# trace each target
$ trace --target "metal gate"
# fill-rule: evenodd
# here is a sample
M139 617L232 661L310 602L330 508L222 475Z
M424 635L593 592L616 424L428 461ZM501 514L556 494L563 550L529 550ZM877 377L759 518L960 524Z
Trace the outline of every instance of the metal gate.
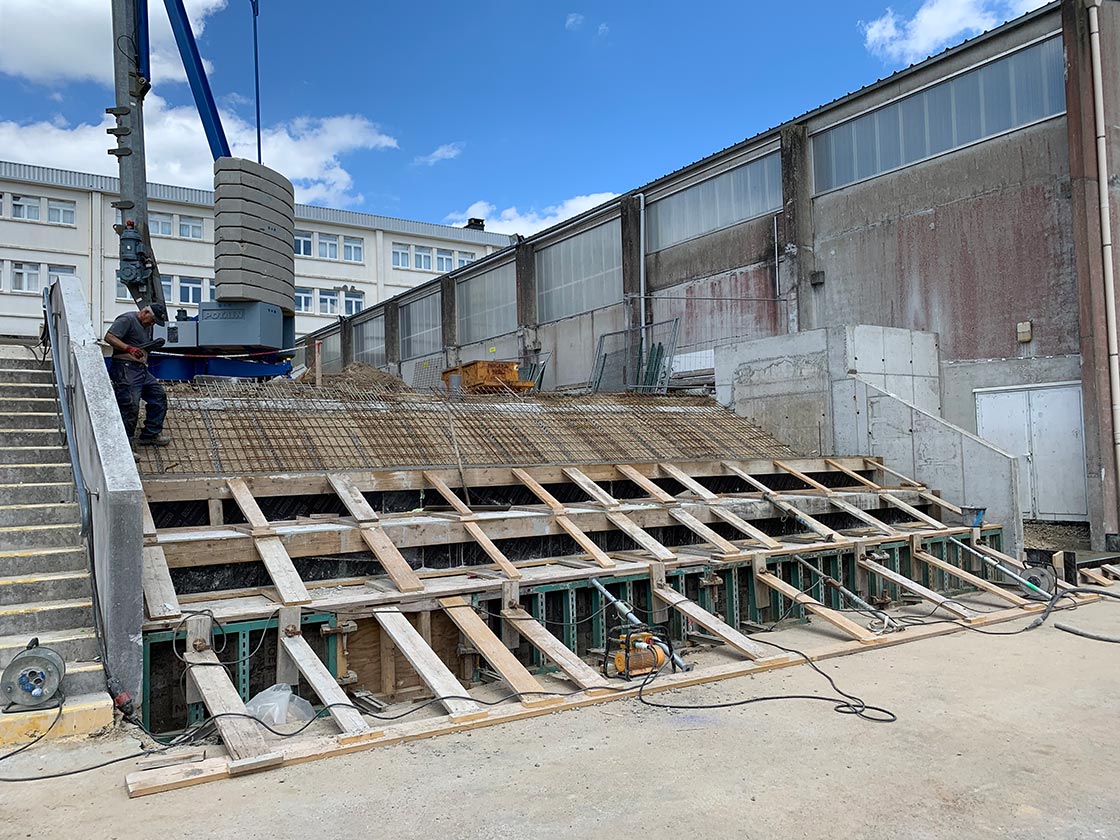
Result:
M1040 520L1088 521L1086 470L1081 393L1080 383L1067 383L1029 387L979 389L975 391L978 435L1018 457L1020 466L1020 492L1024 518Z

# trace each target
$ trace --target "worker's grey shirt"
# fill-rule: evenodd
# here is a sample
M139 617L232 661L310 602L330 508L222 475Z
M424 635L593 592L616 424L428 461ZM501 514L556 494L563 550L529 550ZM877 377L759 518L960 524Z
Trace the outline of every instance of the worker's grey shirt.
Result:
M130 346L140 346L152 340L152 332L150 327L145 327L140 323L139 312L126 312L117 317L107 331ZM132 356L122 352L114 352L113 358L137 362Z

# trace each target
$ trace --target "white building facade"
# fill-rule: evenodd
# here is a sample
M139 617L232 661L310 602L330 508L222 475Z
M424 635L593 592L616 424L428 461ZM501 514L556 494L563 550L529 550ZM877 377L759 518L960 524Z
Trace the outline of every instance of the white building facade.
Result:
M37 337L42 322L41 289L60 273L82 277L94 324L107 327L117 315L135 307L125 289L116 280L118 238L113 229L119 215L112 206L120 189L116 178L0 161L0 337ZM510 244L508 235L307 205L296 205L296 335L306 334L400 293ZM195 316L200 301L214 299L214 199L211 191L151 184L148 192L153 251L158 262L171 317L180 308Z

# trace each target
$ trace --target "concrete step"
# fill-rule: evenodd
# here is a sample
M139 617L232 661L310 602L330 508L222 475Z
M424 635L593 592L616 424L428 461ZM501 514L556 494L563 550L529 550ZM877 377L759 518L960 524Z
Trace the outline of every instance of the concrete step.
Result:
M17 426L24 430L39 429L59 431L61 427L61 419L55 404L54 410L40 412L28 411L19 413L18 417L7 419L4 425Z
M75 489L72 482L18 483L0 484L0 504L21 505L48 504L67 504L75 501Z
M46 369L9 367L6 360L0 358L0 383L9 384L21 383L36 384L54 384L53 373L52 369Z
M74 547L40 548L30 548L0 551L0 572L8 576L42 574L55 572L88 571L88 561L85 548L81 546Z
M28 743L42 733L49 731L44 740L84 737L113 725L113 702L103 687L99 690L84 694L67 691L61 717L52 729L52 723L58 712L56 708L0 715L0 753Z
M59 409L57 397L50 394L30 397L26 396L5 395L2 402L6 414L40 413L49 412L57 415ZM10 422L18 423L17 419Z
M63 435L57 428L0 428L0 447L65 447ZM16 425L22 425L19 418L6 418L5 425L12 425L14 420Z
M44 525L67 525L80 524L80 515L77 503L39 503L35 504L0 504L0 527Z
M78 523L63 525L33 525L0 527L0 552L13 551L23 549L70 548L81 546L79 535L80 529Z
M0 448L0 464L22 465L31 464L57 464L64 463L69 464L69 454L66 447L58 446L9 446Z
M30 603L25 602L0 606L0 635L11 635L26 634L29 638L43 631L64 629L89 626L93 624L91 602L89 598L78 598Z
M0 463L0 484L36 484L62 482L73 483L74 479L71 466L67 462L50 464L34 463Z
M38 638L41 646L48 647L56 651L66 661L68 673L72 664L97 662L100 652L94 628L84 628L47 631L31 635L19 634L0 637L0 669L6 667L15 655L25 648L31 638Z
M21 576L10 576L0 577L0 606L27 603L45 602L79 598L90 597L90 582L89 573L85 571L44 573Z
M0 380L0 399L5 405L8 399L55 399L57 395L56 387L52 382L42 383L10 383Z
M0 368L9 369L51 370L53 366L52 360L49 353L44 361L37 356L30 353L16 354L11 353L7 347L0 346Z

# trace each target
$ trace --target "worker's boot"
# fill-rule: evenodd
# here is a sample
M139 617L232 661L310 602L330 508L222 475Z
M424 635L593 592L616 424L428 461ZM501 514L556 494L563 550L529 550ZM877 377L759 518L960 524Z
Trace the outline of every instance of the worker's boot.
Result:
M143 446L155 446L164 447L169 445L171 441L170 437L162 433L154 437L140 437L138 443Z

